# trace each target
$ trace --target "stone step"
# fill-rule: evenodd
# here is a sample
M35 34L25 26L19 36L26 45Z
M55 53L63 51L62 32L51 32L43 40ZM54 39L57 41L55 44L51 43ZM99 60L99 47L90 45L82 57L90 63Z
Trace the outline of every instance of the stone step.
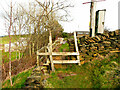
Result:
M31 79L34 78L41 78L41 76L32 76L28 77L28 79L31 78Z
M27 86L24 88L38 88L35 86Z
M42 74L40 73L33 73L30 75L35 76L40 76Z

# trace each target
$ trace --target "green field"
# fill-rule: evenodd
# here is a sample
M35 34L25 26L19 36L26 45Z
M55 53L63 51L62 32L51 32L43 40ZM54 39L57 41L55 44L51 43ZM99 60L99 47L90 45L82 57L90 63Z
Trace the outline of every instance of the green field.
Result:
M0 44L8 44L10 39L9 40L9 36L3 36L5 37L0 37ZM14 36L16 35L11 35L11 41L12 43L17 41L17 39L18 41L20 37L27 37L27 35L23 35L19 36L20 35Z
M6 64L7 61L8 63L9 61L9 52L2 52L2 58ZM9 36L4 36L6 37L0 37L0 44L8 44L9 42ZM11 35L11 41L12 43L18 41L20 37L26 37L26 35L19 36ZM14 60L16 60L16 52L11 52L11 58L12 62ZM17 51L17 58L19 58L19 53ZM22 55L20 52L20 57Z
M9 42L9 37L7 36L3 37L0 37L0 42L1 40L0 44L8 44ZM14 37L11 37L11 42L15 42L16 41Z

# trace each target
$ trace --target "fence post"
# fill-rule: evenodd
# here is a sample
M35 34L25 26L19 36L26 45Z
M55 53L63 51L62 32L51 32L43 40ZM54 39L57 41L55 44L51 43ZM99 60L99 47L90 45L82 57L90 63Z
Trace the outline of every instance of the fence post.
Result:
M95 37L95 22L96 10L96 2L93 1L95 0L91 0L92 2L91 1L90 14L90 37Z
M34 54L34 41L32 44L32 54Z
M55 71L53 62L52 53L52 38L51 29L49 32L50 36L49 37L50 49L50 59L52 70L54 73Z
M77 53L79 53L77 41L76 32L74 30L74 35L75 47ZM77 55L77 60L79 60L79 66L80 64L80 57L81 56Z
M38 50L37 53L37 67L39 67L39 59Z

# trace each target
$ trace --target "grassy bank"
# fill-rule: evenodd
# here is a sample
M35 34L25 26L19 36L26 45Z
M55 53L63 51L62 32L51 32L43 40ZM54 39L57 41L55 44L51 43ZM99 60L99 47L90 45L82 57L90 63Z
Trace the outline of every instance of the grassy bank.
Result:
M119 74L120 70L119 68L120 64L120 54L116 55L118 56L112 56L109 58L102 60L97 60L87 63L86 63L83 65L79 67L78 65L71 65L70 67L70 65L65 69L57 69L55 73L51 73L50 78L48 78L48 82L51 83L54 88L120 88L120 72Z
M25 72L20 73L17 75L13 77L12 76L13 86L10 85L10 80L8 80L4 82L3 81L2 88L20 88L24 87L24 84L28 76L29 77L31 75L32 69L31 69L29 70L28 70Z

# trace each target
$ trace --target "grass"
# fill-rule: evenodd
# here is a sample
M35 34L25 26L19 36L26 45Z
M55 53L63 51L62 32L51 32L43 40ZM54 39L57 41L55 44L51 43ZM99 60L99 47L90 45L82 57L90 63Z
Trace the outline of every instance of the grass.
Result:
M55 88L120 88L120 79L119 81L120 76L119 78L120 73L119 75L120 70L119 70L118 66L120 66L120 54L118 58L114 57L116 56L111 56L110 59L106 59L99 61L101 60L97 60L87 63L86 63L83 65L79 67L80 66L76 65L69 66L65 69L57 69L55 73L51 73L50 77L52 78L48 78L48 82ZM66 73L71 73L69 72L73 72L77 74L78 75L72 76L65 76L63 75L66 75ZM63 78L62 79L58 76L60 73L64 76Z
M25 72L20 73L17 75L13 77L12 76L13 86L10 85L10 80L8 80L4 82L3 81L2 88L21 88L25 86L24 84L28 76L29 77L31 75L32 69L29 70Z
M2 58L4 61L4 63L9 62L9 52L2 52ZM12 61L16 60L16 53L17 53L17 60L19 58L19 53L17 52L12 52L11 53L11 61ZM22 53L20 53L20 57L21 55L22 57Z
M60 52L64 52L64 50L65 48L65 51L69 51L69 44L67 43L64 44L63 43L59 49Z

